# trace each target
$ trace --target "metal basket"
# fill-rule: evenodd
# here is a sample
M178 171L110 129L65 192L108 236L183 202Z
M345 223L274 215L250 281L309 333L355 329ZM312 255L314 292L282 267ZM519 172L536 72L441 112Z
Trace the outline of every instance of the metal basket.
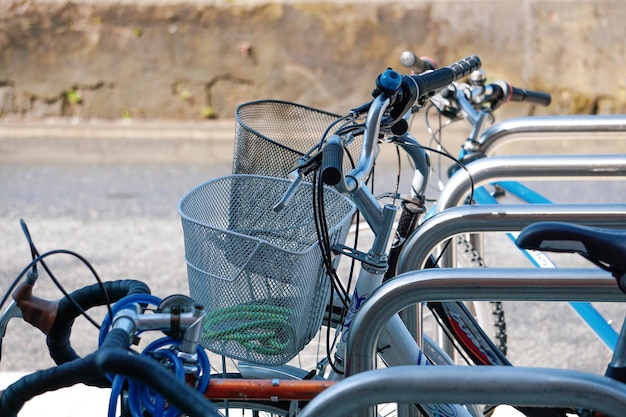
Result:
M233 174L253 174L285 178L292 169L298 158L319 143L328 127L341 116L309 107L284 101L268 100L261 100L242 104L236 108L236 124L233 166ZM360 148L360 141L356 140L347 149L349 154L358 155ZM346 154L346 165L351 162Z
M179 212L182 218L186 259L191 297L205 306L208 315L201 341L201 345L213 352L241 360L268 365L280 365L292 359L311 339L320 327L330 290L330 282L324 268L317 240L312 209L312 186L307 183L303 184L287 208L279 212L272 211L273 206L282 196L290 184L289 180L251 175L231 175L206 182L189 192L179 203ZM331 189L325 189L324 194L326 215L332 244L344 243L355 208L350 200Z

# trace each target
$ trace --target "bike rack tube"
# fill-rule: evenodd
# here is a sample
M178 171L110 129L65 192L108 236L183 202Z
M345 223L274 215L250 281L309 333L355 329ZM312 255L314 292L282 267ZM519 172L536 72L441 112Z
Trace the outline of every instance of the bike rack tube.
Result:
M443 189L435 209L435 213L460 204L467 196L473 187L477 187L488 182L507 180L540 180L544 179L563 180L583 179L594 180L616 180L622 178L626 175L626 155L572 155L568 156L540 155L526 156L504 156L480 159L466 166L467 172L460 171L453 175Z
M507 404L533 406L573 407L592 410L614 417L626 416L626 386L609 378L576 371L556 369L514 367L476 366L469 367L449 366L420 367L414 366L401 366L374 370L348 377L315 397L301 412L300 417L340 417L351 415L368 407L387 402L418 403Z
M398 274L422 268L428 256L437 244L448 238L460 233L518 231L533 223L541 221L554 221L571 222L584 225L600 227L626 227L626 204L530 204L526 205L514 204L493 204L485 205L452 207L426 220L407 240L399 256L397 269Z
M485 130L477 140L479 148L485 155L490 156L501 146L516 140L540 139L545 140L568 140L572 139L593 140L599 138L614 138L623 139L626 132L626 115L559 115L557 116L533 116L508 119L498 123Z
M377 343L386 323L396 314L409 306L429 301L474 300L479 301L499 300L504 301L590 301L625 302L626 296L619 289L615 280L608 272L598 269L578 268L539 269L535 268L443 268L413 271L402 274L387 282L372 293L354 318L347 342L345 370L346 377L374 369Z
M459 205L467 196L472 188L492 181L513 179L518 180L532 179L536 180L547 179L561 180L582 179L618 179L626 176L626 155L526 155L522 156L498 156L476 160L466 166L468 171L460 170L455 173L444 187L437 203L436 212L441 212L450 207Z

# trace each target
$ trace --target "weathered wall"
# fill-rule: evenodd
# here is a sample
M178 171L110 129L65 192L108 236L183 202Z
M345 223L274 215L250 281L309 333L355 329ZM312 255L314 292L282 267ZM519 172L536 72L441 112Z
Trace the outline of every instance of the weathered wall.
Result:
M91 118L137 118L200 119L204 117L231 117L237 103L263 97L290 100L340 112L367 99L377 73L389 66L400 69L399 55L405 48L433 58L444 65L469 54L479 55L490 80L505 78L519 86L550 91L555 99L549 110L520 106L508 110L520 113L618 113L626 110L626 79L623 75L626 59L626 4L621 0L499 0L329 1L302 1L118 0L1 0L0 5L0 111L3 117L38 117L63 116Z

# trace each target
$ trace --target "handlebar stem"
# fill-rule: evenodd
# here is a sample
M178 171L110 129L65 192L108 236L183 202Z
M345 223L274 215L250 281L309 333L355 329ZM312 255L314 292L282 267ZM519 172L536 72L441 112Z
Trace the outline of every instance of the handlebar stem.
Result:
M115 316L112 325L112 329L120 329L127 333L131 338L138 329L139 325L139 316L137 310L133 310L129 308L126 308L119 311Z
M202 305L197 304L194 307L192 314L192 322L184 333L182 338L181 349L182 351L190 354L194 354L196 353L204 326L204 322L206 314Z
M480 116L480 112L475 109L473 105L470 101L466 96L464 91L457 86L454 91L454 95L459 106L465 117L470 123L472 126L476 123Z

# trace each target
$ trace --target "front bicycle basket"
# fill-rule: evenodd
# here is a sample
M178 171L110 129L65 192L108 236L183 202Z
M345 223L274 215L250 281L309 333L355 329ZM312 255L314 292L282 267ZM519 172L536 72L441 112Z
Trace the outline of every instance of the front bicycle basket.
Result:
M327 128L341 117L338 115L298 104L283 101L269 100L262 100L242 104L236 108L236 124L233 166L233 174L253 174L285 178L292 169L298 158L320 142ZM360 144L356 142L348 147L348 151L358 156Z
M314 219L311 207L313 186L305 182L287 207L278 213L272 207L282 196L290 184L289 180L251 175L231 175L206 182L186 194L178 205L182 220L190 296L205 306L208 314L200 344L210 351L237 359L268 365L283 364L293 358L311 339L320 327L330 290L330 281L325 272L317 239ZM324 191L325 209L331 243L344 243L355 209L353 203L342 195L329 188Z

